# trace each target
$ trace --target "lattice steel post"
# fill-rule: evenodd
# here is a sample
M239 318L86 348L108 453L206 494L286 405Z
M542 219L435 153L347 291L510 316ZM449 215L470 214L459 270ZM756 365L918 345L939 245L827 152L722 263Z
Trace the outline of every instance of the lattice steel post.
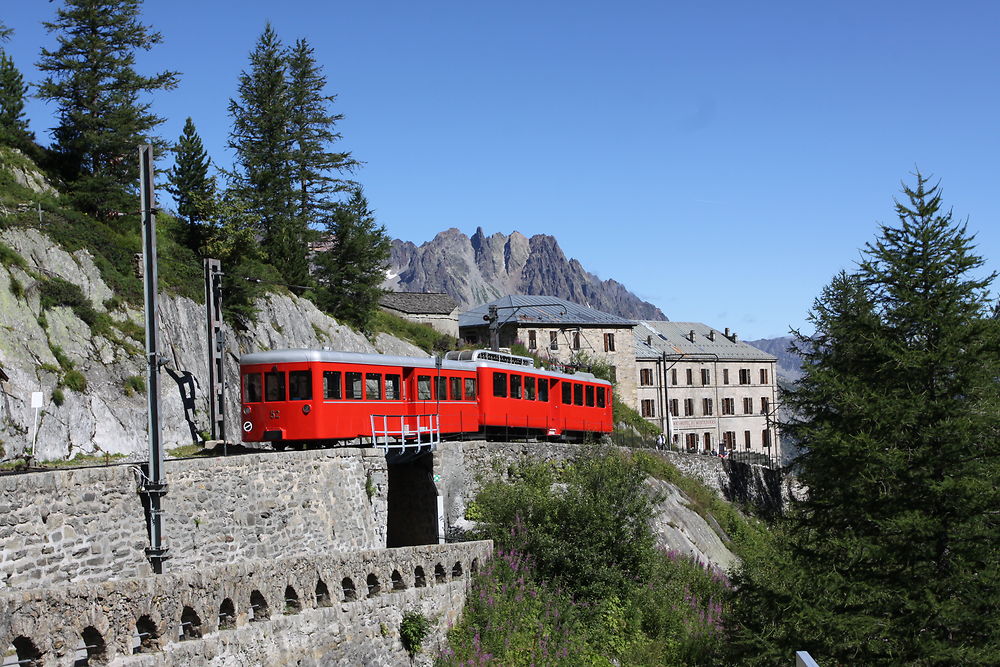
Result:
M224 341L221 286L222 274L220 260L208 258L204 260L205 289L206 301L209 378L209 388L208 392L210 407L211 439L225 441L225 409Z

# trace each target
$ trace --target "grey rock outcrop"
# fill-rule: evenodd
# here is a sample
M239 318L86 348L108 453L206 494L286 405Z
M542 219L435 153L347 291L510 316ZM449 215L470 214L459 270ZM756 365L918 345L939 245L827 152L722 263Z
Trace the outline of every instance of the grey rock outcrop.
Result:
M575 259L567 259L553 236L537 235L528 238L516 231L507 236L498 232L488 237L480 227L471 238L453 227L440 233L431 241L418 246L411 242L393 241L390 260L390 272L385 287L398 291L446 292L457 300L464 309L510 294L544 295L562 298L627 318L658 320L668 319L658 308L640 299L615 280L602 280L590 273Z
M142 456L146 448L146 393L130 389L145 375L144 339L129 332L142 331L142 310L115 304L112 290L105 284L90 254L84 250L69 253L53 244L43 233L30 229L8 229L0 233L0 240L24 258L27 268L0 266L0 364L10 379L0 385L0 459L9 459L26 451L34 437L37 460L56 460L80 454L116 453ZM384 334L372 341L323 314L310 302L291 295L269 294L260 301L258 321L247 331L227 330L226 386L229 398L226 402L227 440L239 441L238 357L243 353L270 349L327 347L340 350L426 356L419 348ZM174 369L192 371L200 388L195 421L199 430L208 428L207 371L204 306L186 298L161 294L159 324L162 354ZM41 308L39 290L40 278L57 276L79 286L95 310L106 314L121 326L109 333L97 334L68 307ZM161 406L163 441L167 448L192 442L179 391L169 377L161 373ZM78 391L65 384L67 362L86 379L86 388ZM44 405L36 412L30 407L32 392L42 392Z

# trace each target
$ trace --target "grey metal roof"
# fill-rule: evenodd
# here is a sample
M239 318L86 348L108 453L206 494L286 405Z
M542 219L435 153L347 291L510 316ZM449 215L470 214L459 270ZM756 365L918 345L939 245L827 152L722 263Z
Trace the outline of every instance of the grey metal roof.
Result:
M660 356L665 353L670 357L690 356L695 357L707 357L723 360L774 362L777 358L741 341L733 341L722 332L702 323L693 322L641 321L634 330L637 341L637 358L648 358L652 357L639 357L639 343L654 350L653 356ZM694 342L689 337L692 329L694 333Z
M451 314L458 306L458 302L448 294L441 293L393 292L389 292L380 297L380 304L398 311L411 314Z
M484 304L479 305L458 315L459 327L485 326L486 322L483 318L488 312L490 305L497 305L500 325L515 322L522 325L542 325L633 327L637 322L555 297L544 296L512 295Z

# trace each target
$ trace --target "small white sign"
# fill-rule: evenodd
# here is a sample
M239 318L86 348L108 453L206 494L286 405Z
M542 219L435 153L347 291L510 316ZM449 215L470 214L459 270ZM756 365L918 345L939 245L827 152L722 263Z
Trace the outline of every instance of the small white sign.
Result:
M249 432L252 430L253 426L252 422L248 421L244 421L243 427L244 431Z
M43 393L39 391L37 392L32 392L31 399L31 403L30 407L34 409L41 408L43 405Z

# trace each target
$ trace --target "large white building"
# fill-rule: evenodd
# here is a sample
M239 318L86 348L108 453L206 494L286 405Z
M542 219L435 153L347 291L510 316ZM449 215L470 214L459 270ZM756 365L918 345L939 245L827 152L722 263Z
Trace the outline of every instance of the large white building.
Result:
M719 331L701 323L642 321L634 329L638 379L637 408L642 416L662 429L673 446L687 451L754 452L775 459L780 458L779 434L774 419L777 406L776 358L740 341L729 330Z

